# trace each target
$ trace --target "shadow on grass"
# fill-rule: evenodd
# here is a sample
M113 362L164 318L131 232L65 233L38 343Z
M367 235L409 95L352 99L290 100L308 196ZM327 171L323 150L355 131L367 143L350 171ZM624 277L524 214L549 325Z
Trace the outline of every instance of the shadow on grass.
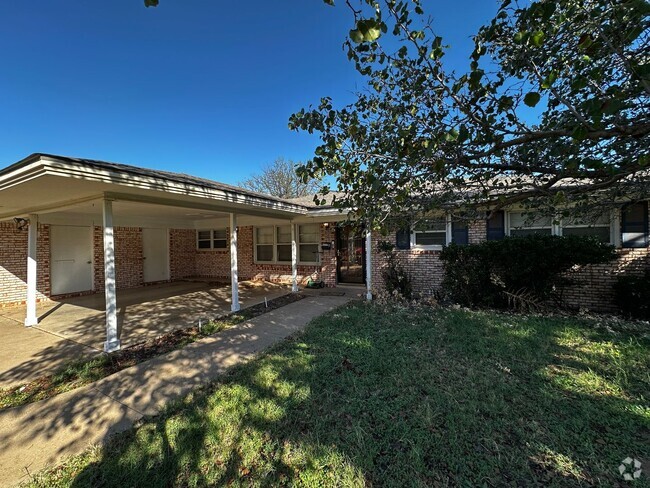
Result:
M357 303L320 318L300 336L279 345L260 358L230 371L223 380L171 407L166 414L112 440L104 450L89 452L34 482L39 485L98 486L188 486L258 484L269 486L292 484L321 486L404 485L568 486L617 483L621 479L616 468L626 456L648 459L650 452L650 406L647 399L650 343L647 338L597 333L586 323L571 318L529 318L480 312L413 310L389 310Z

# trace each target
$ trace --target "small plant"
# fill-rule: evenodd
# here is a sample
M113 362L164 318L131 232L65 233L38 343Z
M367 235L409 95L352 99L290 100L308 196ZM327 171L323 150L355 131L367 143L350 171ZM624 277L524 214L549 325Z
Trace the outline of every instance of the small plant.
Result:
M647 270L643 276L621 276L614 285L615 297L615 301L618 307L624 315L635 318L645 320L650 320L650 270Z
M386 260L386 265L382 270L382 275L387 293L391 296L398 295L406 300L410 300L413 294L411 278L404 268L399 262L395 248L390 242L382 241L378 243L378 250L383 254Z

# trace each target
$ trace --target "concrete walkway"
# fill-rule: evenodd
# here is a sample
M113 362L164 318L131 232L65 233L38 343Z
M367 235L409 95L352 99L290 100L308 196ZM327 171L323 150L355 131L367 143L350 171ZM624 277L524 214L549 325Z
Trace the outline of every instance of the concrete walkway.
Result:
M103 342L106 338L105 325L104 298L102 293L43 303L38 306L39 325L35 327L24 327L25 306L0 309L0 388L21 384L57 370L72 360L103 352ZM123 347L128 347L172 331L197 324L199 319L207 320L230 312L230 286L198 281L168 283L118 291L118 324ZM240 304L244 308L290 293L289 287L261 281L251 282L240 282Z
M312 296L260 316L180 349L124 370L85 387L36 403L0 412L0 486L11 486L44 468L60 462L63 457L79 453L89 445L103 442L111 435L129 428L142 417L157 414L165 404L188 393L193 389L214 379L231 366L248 360L260 351L301 329L312 319L347 302L354 297L347 292L344 296Z

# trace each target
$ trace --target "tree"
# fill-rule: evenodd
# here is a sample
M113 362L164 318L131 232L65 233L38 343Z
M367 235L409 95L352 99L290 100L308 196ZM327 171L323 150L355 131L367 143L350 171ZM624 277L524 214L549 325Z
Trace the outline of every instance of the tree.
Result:
M314 195L320 187L320 178L311 176L304 179L299 178L295 170L299 163L294 163L293 161L282 158L278 158L272 164L268 164L264 166L259 174L254 175L250 178L239 183L241 187L282 198L293 198Z
M466 73L454 73L445 65L445 41L435 34L434 24L426 18L420 1L370 0L346 1L355 22L344 45L348 56L368 84L353 104L337 109L330 98L322 98L320 104L290 116L290 129L319 133L321 140L313 158L297 170L305 180L319 173L336 177L336 188L325 185L321 192L342 191L334 205L356 209L358 217L376 224L397 213L413 215L448 205L467 209L497 209L514 204L526 205L531 211L544 213L600 211L623 198L648 198L649 192L650 72L650 5L644 0L541 0L521 5L511 0L502 0L495 18L477 32Z

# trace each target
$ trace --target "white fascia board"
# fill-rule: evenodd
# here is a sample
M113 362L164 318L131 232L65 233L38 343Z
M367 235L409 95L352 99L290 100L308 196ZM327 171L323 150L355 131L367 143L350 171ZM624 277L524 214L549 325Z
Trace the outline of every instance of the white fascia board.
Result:
M186 183L182 183L160 178L149 176L136 175L95 168L42 158L48 175L78 178L86 180L110 184L114 184L147 190L162 191L172 194L205 198L231 204L237 204L248 205L299 214L307 214L307 209L298 205L271 200L259 197L203 187Z

